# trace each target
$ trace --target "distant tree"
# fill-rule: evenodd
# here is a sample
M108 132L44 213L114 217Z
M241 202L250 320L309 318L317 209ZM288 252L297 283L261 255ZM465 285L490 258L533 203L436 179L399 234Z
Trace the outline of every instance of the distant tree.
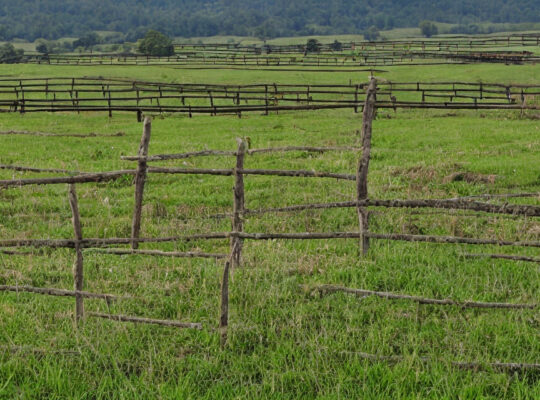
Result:
M100 43L100 39L99 35L93 32L90 32L85 34L78 39L73 42L73 46L74 48L81 47L88 49L95 45Z
M337 40L335 40L330 46L333 51L342 51L342 43Z
M437 27L434 23L430 21L424 20L419 24L419 28L420 28L423 35L428 38L434 35L438 35L438 29Z
M45 41L41 41L37 43L36 47L36 51L42 54L48 54L50 51L48 46L46 42Z
M306 52L309 53L316 53L320 52L321 45L319 41L316 39L310 39L307 41L306 48Z
M144 38L140 42L138 48L140 52L147 55L156 56L169 56L174 54L174 47L171 39L162 33L154 30L149 30L146 34Z
M21 49L15 49L11 43L7 43L0 46L0 63L4 63L9 64L17 63L21 61L24 55L24 51Z
M364 39L368 41L375 41L380 38L380 33L376 26L371 26L363 32Z

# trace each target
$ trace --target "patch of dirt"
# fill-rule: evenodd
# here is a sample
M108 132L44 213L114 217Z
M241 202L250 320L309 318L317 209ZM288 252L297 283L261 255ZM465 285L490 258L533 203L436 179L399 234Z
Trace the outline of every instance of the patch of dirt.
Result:
M539 236L540 236L540 223L533 223L531 227L527 230L527 233L532 235Z

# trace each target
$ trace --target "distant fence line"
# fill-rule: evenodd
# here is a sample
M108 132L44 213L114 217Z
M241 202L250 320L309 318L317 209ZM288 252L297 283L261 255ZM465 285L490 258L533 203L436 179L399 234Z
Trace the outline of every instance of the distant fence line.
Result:
M20 239L0 240L0 249L26 247L73 248L76 253L73 291L25 286L0 286L0 291L25 292L57 296L70 296L76 299L76 321L87 315L123 322L148 323L186 328L202 329L201 324L93 312L84 313L83 298L115 300L114 295L84 292L83 250L115 255L136 254L163 257L196 257L226 259L222 280L219 330L223 345L227 338L230 270L241 264L244 241L277 239L292 240L359 239L360 254L368 253L370 239L441 243L457 243L486 245L540 247L540 242L515 241L445 236L373 233L369 229L367 207L399 207L471 210L477 212L540 217L540 207L531 205L497 205L462 199L418 200L385 200L369 199L367 190L368 174L371 149L371 129L376 107L377 84L373 78L368 86L363 110L362 131L362 143L356 175L300 170L273 170L245 169L244 162L246 155L273 152L293 151L291 148L262 149L249 149L245 141L239 139L237 151L206 150L201 152L153 156L148 154L151 134L151 118L145 118L143 132L137 156L124 157L137 163L137 169L83 174L61 177L7 180L0 181L0 188L14 188L26 185L53 184L69 184L68 197L72 212L74 233L73 239ZM170 237L141 238L140 231L145 182L150 173L232 176L234 181L231 221L231 231L202 233ZM298 205L276 209L248 210L245 206L244 176L250 174L294 177L335 178L354 181L356 185L356 198L353 202ZM124 238L85 238L82 233L75 185L117 179L127 175L135 177L135 197L131 236ZM246 216L270 212L295 212L307 209L323 209L353 207L357 209L360 230L353 232L244 233L243 221ZM537 308L538 304L462 302L446 299L427 299L415 296L326 286L322 289L340 290L363 295L373 295L384 298L412 300L422 304L501 309ZM230 244L230 254L191 252L165 252L158 250L138 250L139 243L162 243L191 240L228 240ZM236 158L235 167L228 169L203 169L148 167L149 162L209 155L230 156ZM294 151L318 151L322 148L304 147L295 147ZM325 148L324 151L349 151L349 148ZM131 249L108 247L118 245L130 245ZM17 254L9 250L4 254ZM522 257L515 260L529 261Z
M114 112L135 112L140 121L143 113L163 113L206 114L212 115L225 114L241 115L246 112L261 112L266 113L283 111L335 109L349 108L357 112L364 107L367 84L351 82L347 85L319 84L314 85L269 83L244 85L188 84L85 77L79 78L0 78L0 112L32 113L37 112L107 112L111 117ZM540 85L530 85L474 82L387 82L380 82L376 100L378 108L388 108L396 110L400 108L469 109L539 109Z
M540 57L529 51L510 50L514 47L540 47L540 34L515 34L502 36L470 37L463 36L443 37L427 39L413 39L393 40L334 43L319 43L316 51L308 50L306 44L288 45L273 45L269 44L248 46L234 43L224 44L175 44L175 55L160 57L129 53L65 53L53 54L27 53L21 62L42 64L59 65L165 65L181 68L187 68L207 66L226 68L263 68L273 67L283 69L294 67L315 71L321 68L333 68L336 72L348 68L411 65L422 65L484 62L513 64L536 63L540 61Z
M415 65L445 64L460 63L477 63L481 62L515 64L536 63L540 61L540 57L531 52L521 51L455 50L457 51L395 49L383 49L370 48L356 51L352 54L346 53L309 53L298 55L293 54L287 55L275 53L276 54L253 55L244 53L202 52L187 52L169 56L160 57L137 54L107 53L100 53L27 54L22 62L34 64L63 65L135 65L196 66L208 65L225 67L229 66L258 67L296 67L339 68Z
M342 51L349 51L361 49L378 49L415 48L449 50L456 50L486 47L535 46L540 46L540 34L520 34L485 36L462 36L456 35L448 37L439 37L427 39L405 39L370 41L343 41L340 46ZM176 43L174 49L178 52L193 50L197 51L228 52L232 51L240 53L259 54L266 52L282 54L301 53L306 52L306 44L283 45L269 44L251 46L232 43L212 43L204 44ZM341 52L331 43L320 43L320 52Z

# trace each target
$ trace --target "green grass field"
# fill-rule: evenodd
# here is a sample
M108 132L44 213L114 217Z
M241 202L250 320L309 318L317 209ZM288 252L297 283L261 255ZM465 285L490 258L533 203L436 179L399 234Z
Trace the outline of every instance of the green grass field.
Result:
M73 327L74 299L0 292L0 398L64 399L209 398L522 399L540 399L539 373L506 373L494 370L468 371L451 366L453 361L506 362L540 362L540 315L537 310L468 310L338 294L321 297L310 288L324 283L437 298L499 302L539 303L540 273L537 263L463 258L464 252L518 254L539 257L539 249L374 241L367 257L359 259L357 240L345 240L244 242L243 267L235 270L231 284L229 340L224 350L219 346L218 323L222 261L103 255L85 251L85 290L127 297L109 308L112 313L204 323L203 331L86 319L78 330ZM443 198L487 193L540 192L540 126L537 112L531 111L521 118L518 111L380 111L374 123L369 189L372 198ZM135 167L119 157L137 153L142 127L133 114L79 114L1 114L0 131L19 130L64 133L97 133L95 137L0 135L0 163L84 171L101 171ZM348 110L233 116L155 116L149 154L211 149L234 150L236 137L249 137L253 148L291 145L358 146L361 115ZM162 236L230 230L230 220L207 217L231 211L233 177L151 175L146 187L141 236ZM28 65L0 66L0 76L101 76L192 83L344 83L366 81L369 73L345 73L185 70L163 67L63 67ZM519 218L455 211L442 214L424 210L375 209L370 228L374 231L540 241L540 221L536 218ZM0 189L0 238L73 238L66 185ZM114 182L77 185L84 237L129 237L134 189L130 178ZM253 208L355 199L355 183L321 179L247 176L246 181L246 207ZM0 255L0 285L26 285L72 289L74 252L66 248L22 256ZM540 84L539 67L491 65L393 67L378 75L383 79L406 81L477 81ZM354 208L248 217L245 224L246 232L301 232L356 231L359 223ZM359 155L352 152L317 154L297 153L249 156L246 168L299 169L354 173ZM229 252L228 241L196 242L140 246L164 250ZM234 158L208 157L157 163L165 166L216 168L232 168ZM361 353L404 357L400 362L372 361L361 358ZM54 175L0 170L0 179ZM85 300L86 310L108 312L107 305L99 300ZM447 177L459 171L478 178L468 181L449 181ZM508 200L516 203L540 205L540 198ZM24 347L20 352L8 351L13 346ZM80 355L62 354L67 350L79 351ZM98 136L120 132L122 136Z

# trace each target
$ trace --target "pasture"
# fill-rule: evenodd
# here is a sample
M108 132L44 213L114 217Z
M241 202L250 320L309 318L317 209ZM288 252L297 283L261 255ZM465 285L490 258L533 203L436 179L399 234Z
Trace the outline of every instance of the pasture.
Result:
M84 300L87 311L202 323L201 331L87 318L74 327L74 299L23 293L0 292L0 398L364 398L368 399L449 398L470 399L483 398L534 399L540 397L539 370L499 370L492 363L538 363L540 359L540 315L537 309L470 309L334 293L323 295L315 287L325 284L464 302L540 303L540 273L537 262L465 257L470 253L519 255L539 259L538 247L450 244L373 240L367 256L358 255L358 239L245 241L242 265L234 269L230 282L228 341L221 347L218 326L224 260L115 255L83 250L85 274L84 291L116 294L122 300L110 304L94 299ZM374 122L368 185L370 199L439 199L489 194L540 193L540 110L468 110L380 109ZM83 172L97 172L135 168L137 164L120 158L137 154L143 126L132 113L73 113L2 113L0 120L0 163ZM179 153L209 149L236 150L236 138L245 138L252 148L295 146L361 146L362 114L349 109L263 112L216 116L154 115L148 154ZM149 174L145 190L140 237L158 237L231 231L231 219L215 217L232 211L234 178L230 176ZM163 66L55 66L26 64L0 67L0 75L11 77L108 77L179 83L237 84L342 84L367 82L369 72L347 72L179 69ZM448 236L534 242L540 241L539 217L478 213L462 210L372 208L370 228L372 232ZM0 239L73 239L73 233L67 185L0 188ZM92 238L130 237L134 194L131 175L113 182L77 184L83 235ZM245 176L246 207L252 209L289 205L355 200L355 182L293 177ZM472 64L386 67L377 77L392 81L453 81L540 84L538 65ZM0 284L73 289L74 249L36 249L27 254L0 254ZM245 232L341 232L358 230L358 217L354 208L245 216ZM359 151L317 153L297 151L246 156L246 168L311 170L355 174ZM139 248L182 252L191 251L229 253L228 240L144 243ZM187 168L233 168L235 158L212 156L160 162L161 166ZM0 170L0 179L40 178L59 174ZM540 205L539 195L523 198L486 199L494 204ZM458 363L473 363L475 368L461 368Z

